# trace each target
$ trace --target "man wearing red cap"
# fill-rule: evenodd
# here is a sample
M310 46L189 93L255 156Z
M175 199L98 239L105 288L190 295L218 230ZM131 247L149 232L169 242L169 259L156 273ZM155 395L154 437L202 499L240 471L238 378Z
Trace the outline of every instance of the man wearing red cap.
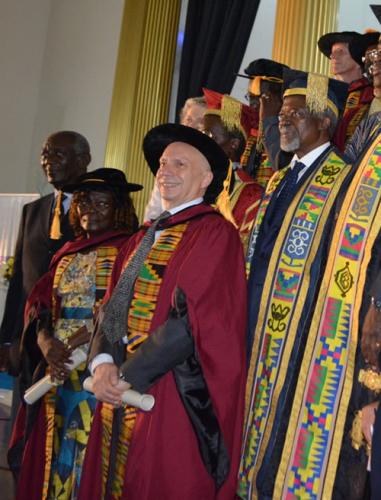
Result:
M125 498L131 500L230 500L234 498L241 443L245 370L244 352L246 287L242 247L236 229L211 207L222 188L228 169L228 159L222 150L211 138L192 128L174 124L158 125L147 133L143 145L146 159L157 180L165 211L158 219L138 232L120 253L114 268L112 290L100 316L90 353L94 392L98 400L103 401L95 418L89 445L91 459L86 470L89 479L86 490L80 492L82 498ZM147 391L156 398L153 410L145 413L130 406L123 407L113 414L113 407L120 407L122 393L131 386L140 392Z
M229 173L227 178L225 190L217 200L217 206L226 217L234 223L239 230L242 241L246 247L247 238L255 218L263 190L259 184L241 167L240 160L245 147L246 141L251 129L257 126L257 115L254 109L229 96L207 89L203 89L207 104L207 108L204 114L204 132L217 142L224 151L232 163L233 174Z

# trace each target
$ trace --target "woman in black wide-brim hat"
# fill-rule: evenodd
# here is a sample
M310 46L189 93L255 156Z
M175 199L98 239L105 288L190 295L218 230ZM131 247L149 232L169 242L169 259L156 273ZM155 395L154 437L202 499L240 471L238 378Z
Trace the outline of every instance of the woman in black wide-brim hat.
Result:
M70 220L77 238L68 243L53 257L49 272L38 282L28 299L25 317L25 329L22 343L23 361L23 389L27 388L48 373L58 383L38 401L28 408L26 421L20 416L26 412L20 411L16 424L16 436L23 429L25 444L18 481L17 498L77 498L80 485L82 467L96 402L94 396L82 389L82 383L88 374L85 361L71 371L67 365L74 351L82 350L85 358L87 352L88 342L93 329L93 317L105 293L110 278L113 263L120 248L137 228L138 223L134 207L129 193L143 188L139 184L128 183L123 172L110 168L101 168L81 176L76 184L65 187L65 192L74 193L70 211ZM20 453L19 442L15 437L8 454L13 465Z

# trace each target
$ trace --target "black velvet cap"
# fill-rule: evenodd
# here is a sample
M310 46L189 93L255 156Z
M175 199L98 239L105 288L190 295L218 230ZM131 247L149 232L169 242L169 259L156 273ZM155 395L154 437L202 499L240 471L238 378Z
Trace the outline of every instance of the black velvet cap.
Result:
M283 78L283 70L289 67L288 66L270 59L261 58L256 60L252 61L244 71L249 78L260 76L273 77L281 79Z
M209 164L213 173L213 179L211 183L208 187L204 196L205 202L210 204L215 202L216 199L223 187L223 183L228 173L229 159L215 141L205 134L193 128L179 124L167 123L152 128L146 135L143 141L143 150L145 158L153 174L156 175L159 168L159 160L166 147L170 144L176 142L182 142L190 145L194 147L205 157Z
M336 43L348 43L348 48L352 58L360 65L363 65L362 58L365 52L362 42L362 34L354 31L344 31L342 32L336 32L328 33L322 36L318 41L318 46L320 50L326 57L330 58L332 46Z
M95 170L94 170L80 176L75 184L68 185L63 187L63 192L72 193L78 191L108 191L112 192L118 201L122 201L125 194L129 192L133 192L143 190L143 185L127 182L126 175L120 170L113 168L100 168Z
M377 45L379 40L380 34L380 32L376 31L371 31L373 32L364 33L362 36L361 43L363 47L363 55L365 55L365 53L368 48L368 47Z

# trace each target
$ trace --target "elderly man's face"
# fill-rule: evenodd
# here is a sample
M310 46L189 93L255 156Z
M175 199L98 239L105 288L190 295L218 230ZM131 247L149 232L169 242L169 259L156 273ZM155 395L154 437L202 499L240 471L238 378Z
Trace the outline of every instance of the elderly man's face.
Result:
M64 133L57 133L52 135L46 140L41 153L41 165L46 175L48 182L58 189L66 185L74 182L78 176L85 172L85 169L80 161L80 154L76 151L76 146L72 137Z
M348 46L348 43L336 43L332 45L330 58L331 62L331 70L334 75L339 78L345 74L353 71L359 66L355 60L351 57Z
M317 146L320 138L320 120L312 116L306 107L305 100L305 96L297 95L285 97L279 115L280 146L283 151L297 153L299 157L306 154Z
M181 124L194 128L201 131L203 127L203 119L205 108L204 106L194 103L190 103L187 107L181 121Z
M164 208L169 209L203 196L213 177L209 164L204 156L194 147L188 144L180 142L174 142L165 149L160 159L160 167L157 173L156 178Z

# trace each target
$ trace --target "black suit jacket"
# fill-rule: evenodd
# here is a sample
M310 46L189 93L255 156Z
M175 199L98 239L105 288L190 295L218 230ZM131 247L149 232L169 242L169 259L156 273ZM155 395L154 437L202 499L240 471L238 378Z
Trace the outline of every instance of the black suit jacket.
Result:
M3 319L0 329L0 344L9 343L18 343L23 329L23 316L26 299L35 284L42 275L47 272L52 255L66 242L74 237L73 233L68 221L68 213L63 218L61 226L62 238L58 240L52 240L49 236L51 216L54 199L54 194L49 194L31 203L26 204L23 208L15 250L14 271L10 283L7 295Z

